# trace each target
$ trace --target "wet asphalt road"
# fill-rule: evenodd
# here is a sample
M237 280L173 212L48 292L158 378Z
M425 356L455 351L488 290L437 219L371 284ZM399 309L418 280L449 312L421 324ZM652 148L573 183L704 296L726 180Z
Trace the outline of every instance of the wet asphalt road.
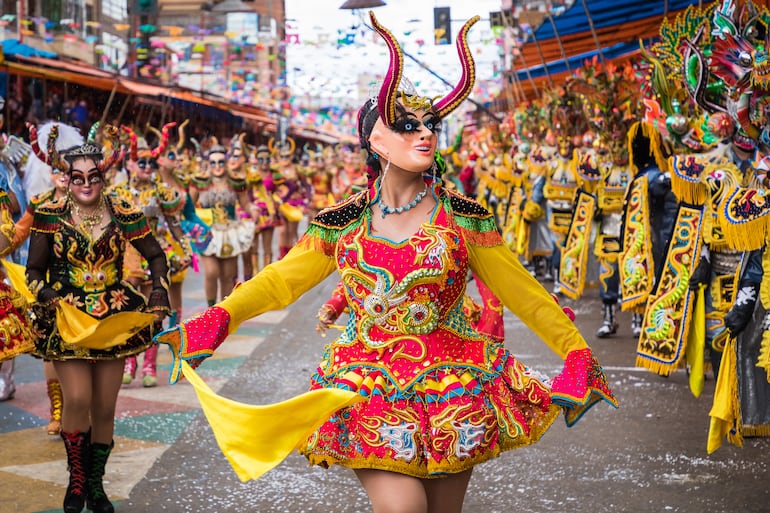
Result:
M600 303L595 289L578 302L561 301L577 310L577 323L603 364L621 406L617 411L605 403L598 404L571 429L560 418L536 445L509 452L474 469L463 513L498 513L678 512L695 513L770 512L770 439L747 439L743 448L725 445L710 456L706 451L706 440L715 380L710 376L699 399L690 394L683 370L666 379L634 367L635 343L630 334L630 314L620 313L620 332L612 338L598 340L593 335L601 320ZM308 466L304 457L294 454L256 482L241 483L219 450L203 414L199 413L176 443L154 465L118 509L119 513L176 512L344 513L370 511L368 502L351 470L338 467L327 470ZM319 305L327 299L335 282L331 278L289 307L289 322L277 326L264 343L260 344L219 393L235 400L256 404L277 402L304 391L326 340L316 335L314 317ZM553 376L560 368L560 360L519 321L506 311L507 346L527 365Z

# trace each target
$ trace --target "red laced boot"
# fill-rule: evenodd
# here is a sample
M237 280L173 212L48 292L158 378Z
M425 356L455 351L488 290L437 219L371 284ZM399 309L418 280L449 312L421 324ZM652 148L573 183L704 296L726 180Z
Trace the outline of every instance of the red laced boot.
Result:
M69 433L62 431L61 436L64 441L67 457L69 474L70 472L69 482L63 502L63 507L64 513L81 513L86 500L86 490L88 447L89 443L87 439L90 433L80 432Z

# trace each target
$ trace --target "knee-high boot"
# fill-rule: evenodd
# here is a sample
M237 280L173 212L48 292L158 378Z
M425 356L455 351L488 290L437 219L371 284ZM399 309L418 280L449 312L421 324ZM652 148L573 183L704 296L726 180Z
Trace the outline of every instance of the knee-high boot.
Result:
M64 442L67 456L69 474L69 482L63 503L63 507L64 513L81 513L86 500L86 485L88 466L88 442L87 438L91 434L83 432L77 432L69 433L62 431L61 436Z
M158 345L153 343L144 353L144 357L142 369L142 385L145 387L155 387L157 384L157 371L156 373Z
M286 246L279 246L279 259L281 259L288 253L291 248L292 247Z
M137 366L137 361L136 356L128 356L125 360L122 381L123 384L130 384L135 377Z
M58 380L47 380L47 390L50 403L50 421L47 427L47 433L50 435L59 435L61 428L61 420L63 399L62 396L61 385Z
M103 488L103 476L105 472L105 467L115 442L108 444L95 443L89 444L89 465L87 477L87 493L86 499L88 509L93 511L93 513L114 513L114 508L112 504L109 500Z

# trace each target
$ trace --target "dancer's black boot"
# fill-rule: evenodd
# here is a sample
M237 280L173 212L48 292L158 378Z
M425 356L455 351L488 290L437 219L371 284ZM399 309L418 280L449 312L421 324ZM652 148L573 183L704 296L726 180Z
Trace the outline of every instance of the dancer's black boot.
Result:
M64 513L81 513L86 500L86 486L88 463L88 439L89 433L79 432L68 433L61 430L61 436L64 442L67 455L68 469L70 474L69 481L63 504Z
M115 443L109 445L105 444L96 443L90 445L89 449L90 461L88 472L87 485L87 507L95 513L114 513L114 509L113 505L109 500L103 488L103 476L105 472L105 466Z

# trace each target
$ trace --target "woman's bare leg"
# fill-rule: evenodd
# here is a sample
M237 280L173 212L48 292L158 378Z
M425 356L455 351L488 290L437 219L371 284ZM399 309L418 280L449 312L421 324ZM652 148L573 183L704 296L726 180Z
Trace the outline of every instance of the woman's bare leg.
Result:
M91 425L90 414L92 399L92 364L85 360L67 360L65 361L54 361L54 367L61 384L63 397L62 420L62 431L73 433L78 432L86 432ZM120 360L120 373L122 376L123 360Z
M172 312L176 311L181 313L182 307L182 299L183 281L170 281L168 289L168 294L170 306Z
M472 473L472 469L456 474L451 474L443 478L429 479L422 480L424 484L428 500L428 513L461 513L465 495Z
M446 477L430 479L422 479L387 471L368 469L360 469L355 471L369 498L373 508L373 513L461 513L465 495L472 473L472 469L456 474L451 474Z
M428 500L425 488L421 479L393 472L370 469L360 469L354 470L369 498L373 513L428 513Z
M219 270L219 259L212 256L201 255L201 260L203 264L204 274L204 290L207 302L210 304L216 303L218 296Z
M266 228L260 232L259 236L261 240L262 251L263 259L262 257L263 268L268 265L273 261L273 253L272 249L274 228Z
M238 268L238 257L232 257L230 258L226 258L218 259L220 277L219 284L221 297L220 295L219 302L232 292L237 274Z
M123 358L114 360L102 360L91 364L93 368L93 395L91 412L92 430L92 442L110 445L113 439L116 405L121 383L123 364Z

